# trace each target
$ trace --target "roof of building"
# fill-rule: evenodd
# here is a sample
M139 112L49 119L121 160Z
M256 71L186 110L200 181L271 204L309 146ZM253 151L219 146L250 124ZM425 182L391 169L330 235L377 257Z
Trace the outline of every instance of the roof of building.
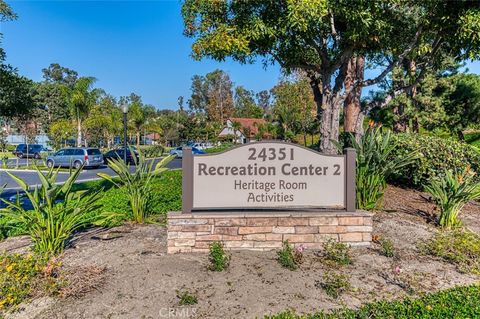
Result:
M242 128L241 130L244 135L246 135L245 133L245 129L249 130L251 135L247 137L254 137L258 132L258 125L264 124L267 122L263 119L253 118L230 118L228 119L232 122L238 122L240 123Z

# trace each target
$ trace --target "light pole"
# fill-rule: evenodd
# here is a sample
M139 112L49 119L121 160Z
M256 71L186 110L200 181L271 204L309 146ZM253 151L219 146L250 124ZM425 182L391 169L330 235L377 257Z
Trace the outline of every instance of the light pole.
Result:
M125 103L122 105L123 117L123 130L124 136L123 140L124 152L124 162L127 163L127 119L128 105L129 104Z

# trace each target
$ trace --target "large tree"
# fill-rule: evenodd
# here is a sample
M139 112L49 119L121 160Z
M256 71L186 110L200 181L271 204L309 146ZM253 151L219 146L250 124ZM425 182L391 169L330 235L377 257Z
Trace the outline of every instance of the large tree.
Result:
M254 98L254 92L246 89L242 86L237 86L235 89L235 96L234 100L235 106L235 114L237 117L256 118L262 118L264 114L263 108L257 105Z
M33 83L32 81L18 74L17 69L5 63L6 54L1 45L3 35L0 31L0 116L1 116L11 119L18 117L27 118L32 111L35 104L33 98L34 94ZM13 11L9 5L2 0L0 0L0 23L14 20L18 17Z
M88 116L89 112L96 102L98 91L92 88L96 80L92 77L80 77L75 83L70 93L69 100L72 115L75 119L77 127L77 146L80 147L83 141L82 124L83 120Z
M307 72L317 107L317 115L321 123L320 131L321 135L320 150L333 154L337 150L331 140L338 140L340 112L347 96L359 88L379 83L408 58L415 58L416 66L415 79L406 87L395 88L384 97L382 104L386 104L397 95L410 89L423 75L425 71L435 65L438 52L447 51L459 59L467 57L478 58L480 43L479 2L410 0L402 2L397 0L346 0L338 1L316 0L304 1L274 0L228 1L186 0L182 8L186 35L195 39L192 49L194 59L208 57L220 60L230 57L243 63L250 62L261 56L266 63L277 62L287 73L299 69ZM345 91L345 77L354 57L365 57L374 64L380 73L376 78L358 81L358 76ZM372 105L365 108L367 113Z
M233 87L233 84L228 74L221 70L215 70L215 71L208 73L204 76L195 75L192 79L192 84L191 88L192 94L190 99L188 102L191 110L197 113L204 113L209 121L219 122L223 124L225 120L232 116L234 112Z
M17 19L17 15L16 14L12 9L4 0L0 0L0 24L5 22L10 21ZM2 47L0 46L0 63L4 63L3 62L5 58L5 53ZM1 41L3 37L3 33L0 32L0 45L1 45Z

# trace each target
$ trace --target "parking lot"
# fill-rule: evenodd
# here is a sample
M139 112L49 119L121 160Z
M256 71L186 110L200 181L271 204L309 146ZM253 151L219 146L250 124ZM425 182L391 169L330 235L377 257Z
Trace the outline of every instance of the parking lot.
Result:
M115 173L111 169L104 165L99 168L95 168L83 169L77 181L79 182L92 180L100 178L96 175L99 173L105 173L113 176ZM23 179L32 187L39 183L38 174L34 171L26 170L21 169L19 170L9 170L10 172ZM9 192L15 192L18 190L18 186L15 181L10 178L5 170L0 170L0 185L4 186L4 193ZM176 169L181 168L182 163L181 159L175 159L166 166L171 169ZM70 172L59 172L58 178L58 182L65 182L68 178ZM23 165L19 166L26 166L26 159L19 159ZM136 168L132 166L132 171ZM159 162L156 159L155 162ZM31 160L29 159L29 160L31 164ZM2 198L4 195L2 193Z

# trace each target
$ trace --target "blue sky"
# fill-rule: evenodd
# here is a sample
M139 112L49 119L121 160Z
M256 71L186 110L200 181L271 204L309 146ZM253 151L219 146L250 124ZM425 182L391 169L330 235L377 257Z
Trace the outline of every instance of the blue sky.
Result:
M178 96L183 95L187 100L190 95L191 77L195 74L204 74L218 68L227 71L236 85L242 85L251 90L258 91L272 88L280 77L279 67L275 65L264 68L260 61L253 65L244 65L231 61L221 63L209 60L195 61L190 58L190 46L193 41L183 36L183 27L180 12L180 0L164 1L7 1L19 16L17 21L0 24L0 32L4 33L3 46L7 53L7 61L18 69L21 74L37 81L42 79L41 69L46 67L51 63L57 63L75 70L84 76L95 76L98 80L96 86L104 89L111 94L117 97L134 92L142 96L143 100L160 108L176 108ZM471 72L480 73L480 62L469 65Z

